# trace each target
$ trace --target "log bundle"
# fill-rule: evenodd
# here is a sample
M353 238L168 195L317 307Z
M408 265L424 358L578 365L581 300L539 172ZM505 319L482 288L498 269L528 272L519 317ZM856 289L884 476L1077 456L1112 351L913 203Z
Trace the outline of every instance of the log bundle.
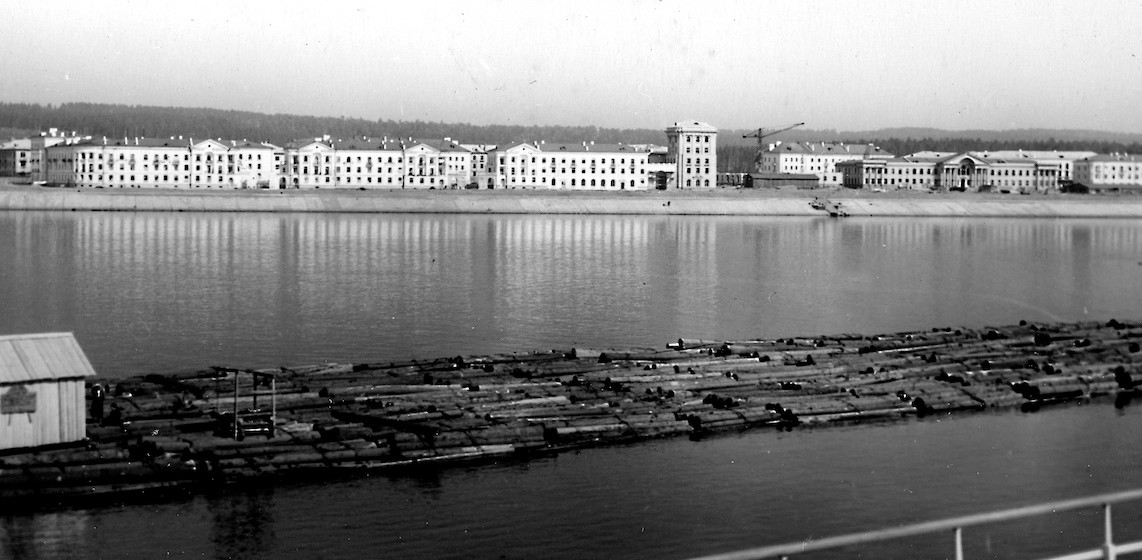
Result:
M1105 400L1124 407L1142 385L1142 323L1098 322L1018 325L977 329L945 328L870 336L846 335L735 341L680 339L663 349L571 348L549 351L356 364L335 363L255 370L214 367L200 372L95 380L108 388L103 418L89 418L86 443L62 447L18 450L0 456L0 498L38 503L102 496L197 491L205 487L297 474L338 473L511 459L575 448L663 437L762 427L790 430L803 425L895 419L995 408L1035 409L1048 404ZM242 418L253 414L273 420L255 431L243 430Z

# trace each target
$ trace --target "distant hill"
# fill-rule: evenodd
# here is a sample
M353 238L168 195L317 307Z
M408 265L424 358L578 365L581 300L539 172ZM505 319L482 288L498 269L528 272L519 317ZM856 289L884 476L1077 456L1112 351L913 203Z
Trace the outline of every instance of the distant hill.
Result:
M665 123L658 129L617 129L592 126L558 126L486 125L417 121L368 120L359 118L323 117L198 108L141 106L83 103L48 105L20 103L0 103L0 138L27 136L52 127L94 136L182 136L202 138L246 139L282 144L290 140L328 134L336 138L373 137L453 138L466 143L500 144L540 140L552 142L643 143L666 144ZM1115 152L1142 153L1142 133L1121 133L1087 130L1033 129L999 130L945 130L930 128L890 128L866 131L797 128L765 140L863 143L873 142L892 154L902 155L924 150L953 151L1018 149L1037 150L1088 150L1102 153ZM741 137L753 130L719 130L719 172L751 172L756 154L756 140Z
M766 139L767 143L778 140L788 142L801 141L852 142L860 140L872 141L894 139L977 140L984 142L1058 142L1062 143L1083 142L1109 142L1123 144L1142 143L1142 133L1118 133L1105 131L1056 129L962 130L948 130L932 128L904 127L862 131L839 131L831 129L793 129ZM734 145L756 145L756 140L741 138L745 134L751 133L755 130L719 130L719 144Z
M45 130L52 127L94 136L183 136L203 138L246 139L281 144L294 139L318 137L326 133L336 138L375 137L454 138L466 143L498 144L519 141L544 140L554 142L594 141L600 143L665 143L664 130L630 129L605 129L593 126L547 126L485 125L416 121L398 121L274 114L199 108L163 107L76 103L49 105L14 103L0 103L0 127L34 130Z

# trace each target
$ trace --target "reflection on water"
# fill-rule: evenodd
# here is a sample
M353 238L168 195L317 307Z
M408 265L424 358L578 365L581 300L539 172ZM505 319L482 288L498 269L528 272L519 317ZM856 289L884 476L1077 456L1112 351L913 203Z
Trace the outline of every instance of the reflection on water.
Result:
M324 360L355 361L583 346L659 346L679 336L724 339L844 332L880 332L950 325L1010 324L1022 320L1068 320L1142 316L1142 224L1133 221L909 219L811 219L692 217L86 213L1 213L0 282L0 333L73 330L100 373L108 375L223 365L294 365Z
M195 497L183 502L0 516L0 557L34 560L75 558L176 557L307 559L320 558L677 558L867 530L1128 489L1136 486L1142 471L1142 451L1134 442L1142 424L1142 410L1104 405L1054 408L1033 414L1004 411L887 424L796 430L788 433L762 429L697 440L673 438L498 465L372 477L269 489L234 487L216 495ZM1043 516L1026 522L999 524L964 531L968 558L1022 558L1056 556L1098 544L1102 521L1098 507L1072 514ZM951 554L951 533L941 534L808 558L943 558ZM1119 542L1142 537L1142 506L1116 506L1114 533Z
M1026 320L1142 319L1142 222L1093 220L843 219L680 217L318 215L0 212L0 333L74 331L99 373L106 375L199 368L214 364L265 366L581 346L659 346L680 336L725 340L843 332L871 333L952 325L1008 324ZM230 492L159 505L131 505L0 517L0 557L46 559L100 557L332 558L341 557L460 558L679 557L1122 489L1140 480L1137 433L1142 427L1137 403L917 421L887 426L775 432L764 430L699 441L667 440L484 468L407 473L316 485ZM1060 526L1045 522L1013 530L973 534L968 556L1012 558L1011 542L1059 545ZM948 549L921 542L882 556L940 556ZM1067 535L1097 532L1097 513L1092 528L1069 526Z

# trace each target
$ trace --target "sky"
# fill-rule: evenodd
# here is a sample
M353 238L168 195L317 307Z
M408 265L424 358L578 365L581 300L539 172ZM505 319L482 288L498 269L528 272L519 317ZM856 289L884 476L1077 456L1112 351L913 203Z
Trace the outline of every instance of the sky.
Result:
M698 119L724 129L747 129L805 122L805 128L853 131L895 127L933 127L953 130L1047 128L1142 132L1142 0L876 1L688 1L660 0L597 1L433 0L429 2L253 1L0 1L0 101L44 103L83 102L215 108L291 114L483 124L562 125L661 129L680 120Z

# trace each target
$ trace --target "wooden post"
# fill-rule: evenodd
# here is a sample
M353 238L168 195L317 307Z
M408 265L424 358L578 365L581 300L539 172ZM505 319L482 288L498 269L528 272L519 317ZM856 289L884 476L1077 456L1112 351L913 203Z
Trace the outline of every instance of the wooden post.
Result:
M271 419L270 434L272 438L274 428L276 425L276 375L271 375Z
M238 370L233 370L234 382L233 421L233 436L236 441L239 433L238 416L239 378Z

